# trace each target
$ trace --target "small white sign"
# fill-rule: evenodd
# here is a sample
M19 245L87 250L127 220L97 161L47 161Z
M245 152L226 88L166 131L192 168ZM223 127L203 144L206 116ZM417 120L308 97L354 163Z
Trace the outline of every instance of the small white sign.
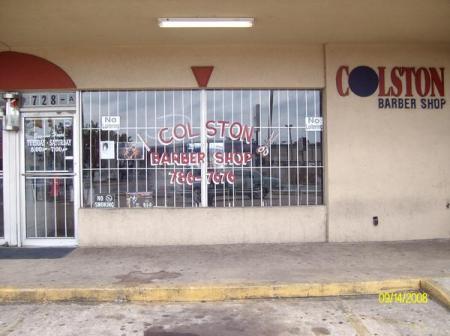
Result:
M120 116L102 116L102 130L119 130L120 128Z
M93 207L96 208L114 208L115 206L114 195L110 194L98 194L95 196L95 200L93 203Z
M113 141L101 141L100 144L100 159L115 159L115 142Z
M321 117L305 117L305 127L306 131L322 131L323 129L323 118Z

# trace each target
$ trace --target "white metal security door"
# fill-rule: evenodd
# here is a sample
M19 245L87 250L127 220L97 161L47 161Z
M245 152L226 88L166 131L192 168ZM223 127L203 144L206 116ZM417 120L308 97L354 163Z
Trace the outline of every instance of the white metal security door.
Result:
M3 120L4 119L0 118L0 245L2 245L6 242L5 239L5 234L4 215L3 194Z
M77 148L76 144L77 130L77 124L76 119L72 113L40 113L25 113L22 117L22 151L21 155L23 159L21 184L22 198L22 218L21 233L23 245L59 246L76 245L76 210L78 206L77 157Z

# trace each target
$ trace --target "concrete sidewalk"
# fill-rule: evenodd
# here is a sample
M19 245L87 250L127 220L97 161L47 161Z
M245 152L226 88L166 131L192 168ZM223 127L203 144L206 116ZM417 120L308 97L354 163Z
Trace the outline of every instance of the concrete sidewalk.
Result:
M431 240L427 241L351 243L266 244L241 245L191 246L166 246L162 247L122 248L29 249L0 248L0 288L27 289L97 289L120 290L134 288L175 288L203 286L231 286L238 288L245 285L261 286L268 285L273 289L277 285L337 284L342 283L360 285L364 282L380 282L371 291L384 287L380 281L386 281L391 279L417 282L421 279L437 278L444 287L450 284L445 278L450 278L450 240ZM342 294L343 289L338 286L333 290ZM318 287L318 293L330 293ZM361 289L362 294L370 290Z

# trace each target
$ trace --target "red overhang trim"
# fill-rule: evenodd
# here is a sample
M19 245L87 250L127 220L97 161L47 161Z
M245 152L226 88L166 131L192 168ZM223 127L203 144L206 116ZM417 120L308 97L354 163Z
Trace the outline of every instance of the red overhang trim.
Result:
M0 52L0 90L6 91L21 90L57 89L76 89L75 83L65 71L53 63L43 58L28 54L11 51Z

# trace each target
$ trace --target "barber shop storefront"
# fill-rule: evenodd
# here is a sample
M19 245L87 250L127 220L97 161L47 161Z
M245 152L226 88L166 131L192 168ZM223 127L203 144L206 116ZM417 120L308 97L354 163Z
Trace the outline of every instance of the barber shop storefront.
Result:
M111 2L106 6L94 1L89 8L78 2L65 4L44 0L39 5L8 2L1 11L14 18L0 28L0 246L127 246L259 243L383 241L450 238L450 105L448 100L450 57L447 4L408 4L384 2L371 5L370 11L360 2L320 5L313 1L290 1L288 6L275 1L226 2L227 11L200 0L195 8L172 2Z
M321 90L252 89L212 90L198 89L194 90L73 91L57 92L20 92L4 94L4 157L11 162L19 163L16 171L9 171L5 189L12 191L3 195L9 204L19 204L18 227L6 227L11 220L3 220L1 233L6 242L19 245L68 246L77 245L78 209L141 209L228 208L294 207L323 204L323 183ZM6 218L15 214L6 210Z

